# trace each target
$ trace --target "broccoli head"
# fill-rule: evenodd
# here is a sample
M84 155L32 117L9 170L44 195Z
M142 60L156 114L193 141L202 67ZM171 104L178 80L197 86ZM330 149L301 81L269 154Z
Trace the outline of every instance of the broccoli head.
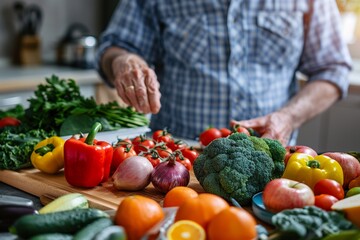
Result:
M272 158L272 146L279 146L275 144L269 144L263 139L255 137L250 137L242 133L235 133L226 138L220 138L213 141L206 147L196 160L193 167L195 175L205 191L218 195L229 201L233 197L240 205L248 205L251 201L251 197L256 193L262 191L266 184L278 175L277 170L279 162L275 162Z

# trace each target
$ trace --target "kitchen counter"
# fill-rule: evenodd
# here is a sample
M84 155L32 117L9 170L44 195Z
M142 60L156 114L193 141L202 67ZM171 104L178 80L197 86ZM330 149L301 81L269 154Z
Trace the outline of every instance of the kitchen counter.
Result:
M66 79L70 78L75 80L79 85L88 84L86 85L101 83L101 80L95 69L90 69L88 70L68 67L64 67L52 65L44 65L46 66L32 67L12 67L4 68L0 69L0 93L6 93L14 91L32 91L36 89L37 85L45 82L45 78L50 77L53 75L56 75L62 79Z

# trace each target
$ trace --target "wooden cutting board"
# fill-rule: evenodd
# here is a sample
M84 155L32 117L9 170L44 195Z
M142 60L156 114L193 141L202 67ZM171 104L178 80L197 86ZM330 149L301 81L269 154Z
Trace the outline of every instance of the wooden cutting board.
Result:
M73 193L75 192L80 193L87 197L90 205L92 207L104 210L112 209L116 209L123 198L127 196L136 194L152 198L161 204L165 194L158 191L151 184L142 191L134 192L120 191L114 188L110 180L97 187L89 189L74 187L68 184L64 176L64 172L62 171L54 175L45 174L36 169L28 169L26 170L15 171L5 170L0 170L0 181L23 191L39 197L51 200L68 193ZM192 171L191 170L190 182L188 186L199 192L204 192L204 191L197 180Z

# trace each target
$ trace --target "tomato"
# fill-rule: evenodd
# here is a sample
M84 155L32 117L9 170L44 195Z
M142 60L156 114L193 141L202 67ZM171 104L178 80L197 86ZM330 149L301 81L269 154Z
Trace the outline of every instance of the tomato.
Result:
M0 128L2 128L8 126L17 126L21 124L20 120L16 119L18 118L10 117L4 117L0 119Z
M232 132L230 129L226 128L221 128L219 129L222 135L222 137L226 137L230 135Z
M222 136L221 131L219 129L215 128L212 127L207 129L200 134L199 139L200 143L204 146L206 146L212 141L218 138L221 138Z
M173 151L165 145L161 145L159 146L155 146L154 148L158 153L161 158L168 158Z
M250 136L250 133L248 129L239 125L235 125L234 128L234 130L235 132L244 133L249 136Z
M161 158L160 157L156 151L151 152L151 151L148 152L144 152L140 155L143 156L148 159L150 163L151 163L153 167L155 167L161 162Z
M153 133L152 137L155 142L163 142L167 143L171 141L172 139L172 135L165 129L161 130L158 130Z
M335 197L339 200L343 199L344 197L344 190L341 184L334 180L330 179L323 179L316 182L316 184L314 186L314 193L315 195L326 194L331 195Z
M199 156L199 152L194 149L193 147L188 147L190 148L185 148L180 150L184 157L189 159L192 164L193 164L196 159Z
M176 140L172 139L171 141L166 144L172 151L174 151L186 148L187 146L187 145L184 141L180 140Z
M188 159L184 157L177 156L176 159L177 162L179 162L187 168L187 170L189 170L190 171L192 167L191 161Z
M143 151L147 151L149 149L153 148L155 146L155 142L151 139L147 138L146 137L145 135L141 135L136 137L132 140L132 143L134 147L135 152L138 154Z
M316 206L322 209L327 211L331 211L331 207L335 202L340 201L337 198L331 195L325 194L321 194L316 196L315 197L315 206Z
M132 145L133 144L126 144L122 145L118 145L113 148L113 156L111 164L111 172L114 172L120 164L128 158L132 156L136 156L137 155Z

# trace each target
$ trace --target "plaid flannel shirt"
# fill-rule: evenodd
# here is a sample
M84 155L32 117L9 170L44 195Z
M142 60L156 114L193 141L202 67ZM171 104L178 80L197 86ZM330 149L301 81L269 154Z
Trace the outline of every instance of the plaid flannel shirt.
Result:
M141 56L155 69L160 85L162 108L158 114L152 115L151 126L152 130L166 128L176 136L194 139L208 126L221 127L228 127L231 119L241 120L261 116L272 112L282 107L299 90L295 75L296 71L300 71L308 76L309 81L320 79L330 81L341 89L342 97L346 97L348 85L347 75L351 67L351 60L346 46L341 37L340 17L335 0L121 0L108 27L102 35L98 52L98 62L106 48L114 45L135 53ZM99 74L105 77L98 65Z

